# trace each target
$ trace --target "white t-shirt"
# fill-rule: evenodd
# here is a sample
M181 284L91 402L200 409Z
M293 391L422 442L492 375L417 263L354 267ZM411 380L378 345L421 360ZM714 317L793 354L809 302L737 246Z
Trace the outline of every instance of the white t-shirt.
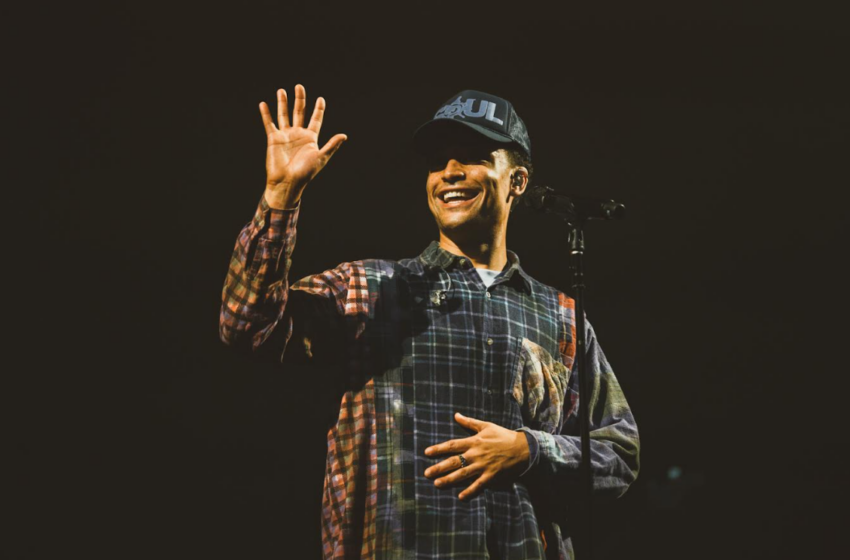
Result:
M475 268L481 278L481 279L485 286L489 288L492 284L501 271L497 271L484 268L479 268Z

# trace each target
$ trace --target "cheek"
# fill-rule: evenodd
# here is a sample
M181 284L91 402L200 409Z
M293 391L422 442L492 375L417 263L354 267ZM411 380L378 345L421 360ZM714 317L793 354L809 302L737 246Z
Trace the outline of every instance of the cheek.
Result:
M426 182L426 190L425 194L428 207L433 210L435 207L435 203L434 198L432 194L435 188L430 182Z
M426 177L426 191L429 195L433 192L436 187L437 183L439 182L438 179L434 178L433 174L428 174Z
M499 177L488 177L488 191L493 198L498 198L502 199L506 198L510 190L509 185L502 181L501 182Z

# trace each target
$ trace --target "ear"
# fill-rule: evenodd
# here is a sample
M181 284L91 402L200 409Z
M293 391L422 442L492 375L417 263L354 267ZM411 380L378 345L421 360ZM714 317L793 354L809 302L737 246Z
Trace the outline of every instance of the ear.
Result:
M524 167L520 166L513 169L511 175L511 195L516 197L522 195L525 191L528 185L528 170Z

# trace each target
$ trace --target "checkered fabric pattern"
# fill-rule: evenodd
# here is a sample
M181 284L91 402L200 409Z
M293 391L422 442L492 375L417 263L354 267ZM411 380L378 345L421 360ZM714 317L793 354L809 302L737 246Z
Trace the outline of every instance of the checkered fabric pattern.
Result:
M581 402L591 407L591 450L596 496L621 496L638 474L639 441L635 421L618 383L597 342L593 328L587 323L587 354L593 392L580 400L574 367L575 347L574 300L526 275L512 251L506 268L487 289L469 260L446 252L435 241L418 257L399 261L369 260L351 262L288 285L287 275L295 242L299 210L273 210L262 199L254 217L239 233L223 291L219 336L226 344L252 351L269 350L282 360L285 348L314 360L311 338L329 332L341 333L334 348L344 389L336 424L329 430L322 526L325 559L515 559L572 558L569 507L577 491L580 445L577 413ZM457 488L438 488L422 473L438 460L427 458L423 451L431 445L470 435L452 418L455 412L525 432L532 455L523 473L492 484L475 498L460 502ZM299 299L314 305L294 305Z

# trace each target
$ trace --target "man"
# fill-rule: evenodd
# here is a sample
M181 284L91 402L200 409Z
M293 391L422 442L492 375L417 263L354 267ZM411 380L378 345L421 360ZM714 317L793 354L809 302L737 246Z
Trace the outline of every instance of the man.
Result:
M577 495L580 443L578 433L578 404L590 406L592 463L596 496L620 496L638 474L638 433L628 405L588 323L587 358L593 393L579 399L574 363L576 341L573 300L528 276L505 244L510 209L529 184L530 142L524 124L506 100L480 92L463 91L443 106L413 137L428 166L427 197L440 237L415 258L398 261L372 260L350 262L287 286L302 192L348 137L338 133L320 149L317 141L327 104L319 97L306 127L306 92L298 85L290 124L286 91L278 90L276 125L265 102L259 105L268 138L266 190L254 218L239 234L223 292L220 338L229 345L282 358L285 348L307 361L332 360L342 386L338 418L329 431L323 510L324 558L494 558L507 559L564 558L572 556L569 516Z

